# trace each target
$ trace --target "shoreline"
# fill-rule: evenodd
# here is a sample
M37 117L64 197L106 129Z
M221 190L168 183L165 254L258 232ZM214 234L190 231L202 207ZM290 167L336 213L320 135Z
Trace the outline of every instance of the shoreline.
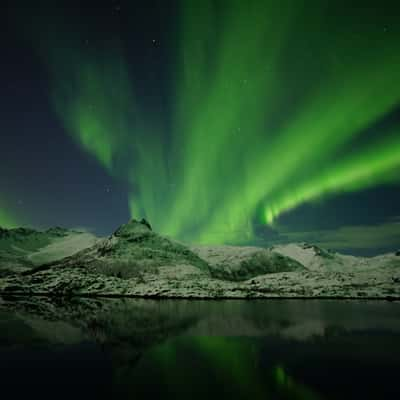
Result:
M68 294L41 292L34 293L8 292L0 292L0 298L5 299L12 299L16 300L19 298L34 297L57 298L66 300L84 298L107 299L138 299L163 300L191 300L195 301L199 300L203 301L246 300L320 300L361 301L382 301L395 302L400 301L400 296L383 296L377 297L369 296L365 297L361 296L241 296L192 296L167 296L163 294L158 295L156 294L143 295L133 294L95 294L91 293L83 294Z

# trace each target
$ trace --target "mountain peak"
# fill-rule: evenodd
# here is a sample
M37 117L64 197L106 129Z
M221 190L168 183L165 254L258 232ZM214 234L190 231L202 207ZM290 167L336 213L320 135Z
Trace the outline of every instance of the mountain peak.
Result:
M55 226L50 228L45 231L46 234L57 236L66 236L69 232L69 230L65 228L59 226Z
M0 228L0 236L1 238L12 237L26 237L37 233L39 232L35 230L30 228L23 227L20 227L16 228L8 229Z
M114 236L119 237L125 237L137 234L145 234L151 231L152 231L151 225L148 222L148 221L143 218L143 219L139 221L135 219L131 219L128 223L122 225L114 232Z

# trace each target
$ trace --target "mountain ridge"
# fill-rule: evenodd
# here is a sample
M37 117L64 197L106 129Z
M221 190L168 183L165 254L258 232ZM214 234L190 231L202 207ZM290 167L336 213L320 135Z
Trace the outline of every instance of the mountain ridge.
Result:
M0 293L15 294L30 294L157 297L206 298L315 297L371 297L375 298L400 296L400 257L393 253L370 258L347 256L306 243L295 243L273 246L269 248L224 246L189 246L158 234L152 230L151 225L145 220L138 221L134 219L118 228L107 238L93 238L91 242L65 257L52 260L11 274L0 280ZM63 235L62 227L45 231L55 235ZM80 240L79 234L74 233L71 240ZM63 236L57 243L63 244ZM50 248L54 249L57 244L51 244ZM35 233L23 232L29 236Z
M65 257L77 252L81 248L93 244L97 239L94 235L81 231L68 229L57 226L44 230L38 230L24 227L8 229L0 228L0 276L4 276L16 272L24 272L33 268L38 265Z

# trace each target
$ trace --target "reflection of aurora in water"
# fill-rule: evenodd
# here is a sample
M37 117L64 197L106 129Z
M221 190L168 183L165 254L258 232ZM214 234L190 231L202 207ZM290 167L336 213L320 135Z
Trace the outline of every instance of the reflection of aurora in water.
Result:
M0 374L20 378L20 373L10 368L10 359L17 363L27 351L38 354L26 368L25 380L35 384L56 371L56 381L65 381L72 392L84 382L74 362L64 365L65 359L60 354L68 354L83 362L89 375L85 389L90 393L101 390L111 390L113 399L147 399L151 398L174 399L273 399L302 400L372 398L400 398L400 388L397 384L397 372L400 367L400 322L397 303L383 302L302 301L171 301L76 299L61 301L48 298L25 298L18 302L0 303ZM32 388L28 385L13 387L14 392L27 388L32 396ZM63 376L57 372L64 369L68 372ZM98 370L107 375L99 379ZM39 386L38 393L43 394L43 387ZM51 385L48 389L54 395Z
M283 366L276 365L264 370L260 364L260 341L255 341L248 338L204 337L191 337L158 346L151 350L147 356L147 360L151 359L153 371L157 371L155 376L162 376L168 392L176 398L182 398L187 395L191 398L202 398L204 394L212 392L215 397L238 398L247 398L260 399L277 398L299 400L316 400L321 398L311 389L298 383L287 374ZM198 388L198 379L205 380L205 393L192 391L194 387ZM189 365L190 371L183 366ZM203 376L201 371L208 371Z
M263 398L280 393L295 399L317 399L311 391L300 385L296 385L286 374L282 366L272 366L268 369L262 370L259 364L259 345L250 339L242 338L208 337L185 337L157 346L149 351L143 361L139 363L136 369L136 377L135 382L145 382L143 388L139 383L139 392L148 390L147 383L150 375L150 380L158 383L154 393L168 393L168 398L204 398L211 395L216 398Z
M148 349L133 368L118 377L116 386L135 393L138 398L148 398L152 396L175 399L219 399L223 398L240 399L292 399L311 400L324 399L329 392L317 378L319 371L336 371L336 375L329 375L327 386L334 388L336 383L347 378L342 374L343 360L364 360L365 364L372 362L382 366L382 360L393 363L386 358L391 351L381 354L379 335L369 334L369 329L378 329L399 332L400 326L395 320L396 306L380 303L365 304L361 303L315 302L309 303L285 301L281 302L190 302L176 310L178 315L183 316L182 309L191 310L199 317L192 320L193 326ZM385 339L392 349L400 348L398 341L390 334ZM355 398L342 391L339 386L337 398ZM357 372L352 370L356 381Z

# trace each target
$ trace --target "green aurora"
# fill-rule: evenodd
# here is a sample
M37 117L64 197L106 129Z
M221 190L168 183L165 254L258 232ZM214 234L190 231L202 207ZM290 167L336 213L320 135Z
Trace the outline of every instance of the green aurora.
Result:
M153 381L160 382L164 391L174 398L204 398L204 393L194 392L192 388L197 387L205 364L212 375L207 384L214 392L219 393L225 397L246 398L277 398L275 397L302 400L317 400L321 398L318 394L308 387L295 381L280 364L266 369L260 368L259 363L260 346L262 342L243 337L199 336L189 336L171 340L151 348L146 355L145 361L141 363L137 369L139 376L135 377L135 382L146 382L146 374L151 374ZM189 364L187 359L196 360L199 369L186 368L183 372L181 365Z
M2 197L4 198L0 198L0 228L7 228L9 229L18 227L19 223L21 222L21 218L17 218L15 214L11 211L9 207L10 203L9 199Z
M195 2L183 1L169 41L172 68L165 66L170 75L169 124L143 106L136 86L141 74L127 63L123 44L114 39L108 48L87 49L79 40L69 46L55 46L48 37L38 47L49 70L54 108L70 134L83 149L94 156L111 175L131 185L129 203L132 217L147 217L157 231L178 238L201 243L243 243L252 240L254 223L273 224L282 214L299 206L334 194L355 191L396 181L396 169L400 167L400 144L399 127L381 123L400 103L400 92L395 84L400 78L399 26L393 23L386 29L388 19L362 9L349 9L346 15L339 14L340 5L317 1L207 1L196 7Z
M10 214L9 210L5 208L1 208L0 206L0 228L14 228L18 226L18 225L15 219Z

